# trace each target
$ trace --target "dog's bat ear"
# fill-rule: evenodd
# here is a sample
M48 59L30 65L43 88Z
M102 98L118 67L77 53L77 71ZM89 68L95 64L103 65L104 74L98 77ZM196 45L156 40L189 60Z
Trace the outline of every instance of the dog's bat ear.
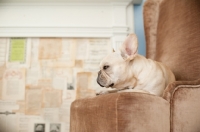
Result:
M128 36L122 45L120 50L121 52L121 56L126 60L130 60L134 59L135 55L136 56L138 49L138 43L137 36L135 34L132 34L128 35Z

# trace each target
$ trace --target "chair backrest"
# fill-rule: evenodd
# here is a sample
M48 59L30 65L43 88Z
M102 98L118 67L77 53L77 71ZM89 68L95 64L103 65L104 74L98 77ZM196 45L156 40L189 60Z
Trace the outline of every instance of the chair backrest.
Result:
M200 78L200 0L163 0L159 5L159 9L158 14L156 32L156 43L154 47L155 52L150 52L152 51L151 46L146 46L150 49L147 48L147 54L154 54L154 60L162 62L169 66L176 76L176 80L195 80ZM151 43L147 43L147 45L151 45Z
M143 12L144 20L145 37L146 39L146 52L147 50L146 54L147 58L154 59L155 59L156 45L157 31L157 27L159 11L159 7L160 3L162 0L146 0L144 4Z

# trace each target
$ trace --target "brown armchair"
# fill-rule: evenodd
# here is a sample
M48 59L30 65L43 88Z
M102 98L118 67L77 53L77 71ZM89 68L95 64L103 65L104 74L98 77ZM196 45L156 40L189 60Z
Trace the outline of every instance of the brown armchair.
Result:
M177 81L171 84L166 88L162 97L158 97L153 95L141 93L116 93L99 96L94 98L77 100L73 102L71 106L70 129L71 132L200 132L200 79L200 67L200 0L147 0L144 6L145 31L147 46L147 57L151 58L164 63L170 67L176 76Z

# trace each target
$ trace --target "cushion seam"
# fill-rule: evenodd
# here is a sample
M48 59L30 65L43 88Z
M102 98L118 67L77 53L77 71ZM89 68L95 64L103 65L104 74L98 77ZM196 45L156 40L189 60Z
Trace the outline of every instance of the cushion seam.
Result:
M173 102L174 95L177 90L181 88L200 88L200 85L180 85L176 87L172 93L172 95L170 99L170 132L173 132L172 126L173 128L172 124L173 120L172 116L173 118L173 111L172 111L174 107L173 106L174 100Z
M120 93L116 99L116 105L115 103L116 107L116 132L118 132L118 100L121 94Z

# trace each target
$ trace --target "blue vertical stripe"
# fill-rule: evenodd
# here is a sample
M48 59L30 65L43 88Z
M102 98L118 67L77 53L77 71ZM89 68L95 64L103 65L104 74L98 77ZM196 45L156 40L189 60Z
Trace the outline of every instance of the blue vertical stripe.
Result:
M145 0L143 0L142 4L138 5L134 5L134 29L136 34L138 38L139 44L138 53L144 56L146 56L146 45L144 31L143 15L143 5Z

